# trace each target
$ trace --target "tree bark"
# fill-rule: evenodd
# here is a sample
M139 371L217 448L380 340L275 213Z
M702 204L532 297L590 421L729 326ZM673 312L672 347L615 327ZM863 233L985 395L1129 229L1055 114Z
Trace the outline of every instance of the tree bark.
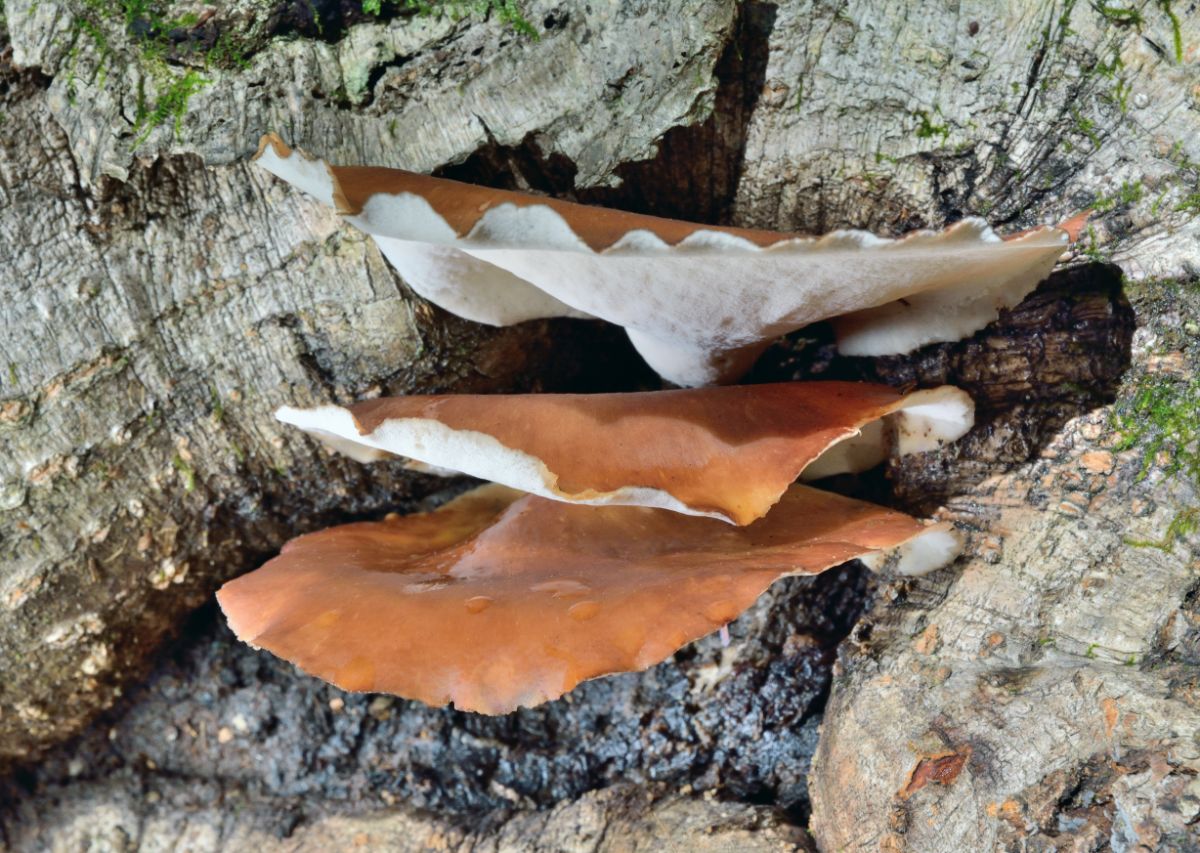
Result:
M317 847L356 839L452 849L523 849L550 826L583 849L630 849L692 826L710 828L716 850L809 844L787 826L809 823L820 849L1184 848L1197 842L1196 661L1197 457L1200 230L1200 14L1185 2L1084 3L678 2L519 4L542 37L535 42L493 19L364 15L351 5L244 2L184 30L162 60L147 56L136 23L102 20L104 39L87 34L87 9L59 0L6 0L7 46L0 61L0 289L0 559L0 757L27 768L7 782L2 838L18 850L96 843L266 846L265 832ZM1097 209L1071 265L973 339L887 360L836 358L825 329L804 330L770 349L751 379L870 378L903 385L956 382L978 399L981 425L946 453L909 460L847 487L916 512L943 510L971 533L966 557L936 577L878 585L856 568L779 585L733 627L729 649L710 638L650 671L589 683L563 701L495 720L339 692L233 641L204 603L219 582L258 564L292 535L337 521L411 508L444 484L385 465L363 469L272 425L273 407L415 390L597 390L654 386L619 332L598 324L559 322L490 330L446 316L410 293L362 236L243 162L267 129L334 161L390 164L666 215L814 233L851 225L893 234L977 214L1013 230ZM190 69L209 79L181 112L152 127L138 117ZM217 44L237 35L239 61L204 60L180 46ZM182 632L186 641L163 653L163 638Z

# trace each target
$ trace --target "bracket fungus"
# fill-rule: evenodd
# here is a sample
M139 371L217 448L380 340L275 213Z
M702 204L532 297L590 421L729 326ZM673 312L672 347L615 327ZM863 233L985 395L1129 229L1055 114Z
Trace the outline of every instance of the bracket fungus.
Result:
M217 595L233 631L244 641L267 649L315 675L350 691L384 691L436 705L452 702L460 709L496 715L556 698L584 680L616 672L642 670L669 657L676 649L732 621L779 577L819 572L860 556L877 563L891 556L896 571L916 573L939 567L957 555L958 539L946 525L925 526L902 513L799 485L791 487L769 515L745 528L642 506L585 507L521 494L502 486L488 484L431 512L336 527L294 539L264 567L227 583Z
M745 525L765 515L793 481L868 470L889 455L932 450L963 435L973 424L974 406L968 394L949 386L904 395L885 385L845 382L799 382L637 393L413 396L370 400L347 407L281 408L276 417L307 431L361 462L394 453L435 468L464 473L549 498L584 504L653 506Z
M940 232L918 231L898 239L884 239L863 231L840 230L821 237L689 223L465 184L394 169L329 165L292 150L275 134L264 135L255 158L261 167L338 210L347 221L372 236L383 253L416 292L458 316L495 326L548 317L595 317L622 325L645 360L668 381L687 386L729 382L737 379L775 338L820 320L833 320L840 351L857 356L906 353L927 343L960 339L994 320L1001 309L1012 307L1048 275L1068 244L1070 223L1001 238L982 219L965 219Z

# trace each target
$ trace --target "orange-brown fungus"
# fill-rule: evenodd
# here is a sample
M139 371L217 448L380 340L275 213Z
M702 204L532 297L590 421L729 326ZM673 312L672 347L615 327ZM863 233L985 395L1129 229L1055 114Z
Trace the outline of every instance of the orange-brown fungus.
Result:
M468 236L487 211L505 204L520 208L535 205L548 207L558 213L573 231L593 250L600 251L610 247L633 230L643 230L654 234L669 245L676 245L697 231L718 232L745 239L762 248L803 236L798 233L702 224L566 201L538 195L469 184L393 168L369 166L340 166L329 164L327 168L332 185L332 201L340 214L359 215L373 196L409 193L423 197L460 237ZM261 136L254 159L258 160L269 145L281 159L292 156L293 151L276 132ZM1015 239L1037 229L1030 229L1005 239ZM1059 227L1071 227L1083 213ZM1070 239L1077 239L1077 228Z
M486 433L505 447L532 456L545 466L550 492L567 500L587 500L626 488L659 489L695 511L718 513L743 526L764 515L802 471L832 444L856 433L861 427L905 406L906 397L887 386L846 382L810 382L679 390L662 392L585 395L464 395L381 398L348 406L360 435L370 435L390 420L429 419L455 430ZM499 481L497 474L460 468L468 473ZM458 467L443 458L434 464ZM463 463L483 455L471 454Z
M747 527L643 507L588 507L547 500L493 485L477 489L433 512L342 526L296 538L265 566L225 585L217 596L237 636L347 690L388 692L436 705L452 702L460 709L496 714L554 699L588 678L651 667L683 645L732 621L780 576L812 573L912 540L928 529L904 514L802 486L792 487L768 517Z
M328 165L328 174L333 183L333 202L340 214L359 215L371 197L380 194L412 193L425 199L461 237L468 235L488 210L506 204L520 208L535 205L552 208L594 251L605 249L633 230L648 230L670 245L675 245L698 230L724 233L743 238L759 246L769 246L782 240L794 238L797 234L723 226L706 225L576 203L524 193L473 185L398 169L382 167ZM259 158L269 145L280 158L290 158L293 150L274 132L261 137L255 159Z

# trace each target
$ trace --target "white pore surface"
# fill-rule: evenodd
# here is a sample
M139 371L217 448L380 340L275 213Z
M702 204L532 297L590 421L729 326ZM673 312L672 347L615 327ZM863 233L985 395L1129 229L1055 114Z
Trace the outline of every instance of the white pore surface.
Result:
M579 494L564 493L557 489L557 475L549 470L540 459L502 444L491 436L477 431L453 429L435 420L419 418L390 419L368 434L360 434L349 411L339 406L324 406L311 409L281 408L274 414L279 421L295 426L360 461L373 461L368 454L383 452L418 460L428 466L459 472L547 498L573 503L593 505L629 505L662 508L689 515L717 518L732 523L724 514L693 509L666 492L651 488L632 486L606 492L591 491Z
M680 386L695 387L718 384L736 379L749 369L769 342L757 342L746 347L725 349L713 349L685 340L664 341L646 334L638 327L625 328L629 339L644 361L661 376Z
M903 407L892 415L896 423L896 452L900 455L934 450L961 437L974 425L975 408L972 398L965 392L953 386L942 386L937 388L913 392L906 397Z
M869 470L883 462L892 451L899 456L936 449L963 436L974 425L974 403L968 394L952 386L942 387L914 392L905 397L900 408L888 415L864 425L859 432L833 443L802 471L801 481L811 481L841 473L857 473Z
M462 240L464 251L529 282L578 310L625 326L644 357L665 377L682 385L725 380L738 374L720 374L722 358L812 323L931 294L903 312L888 308L881 317L860 317L860 328L842 346L850 351L874 354L906 352L927 342L963 337L995 319L1001 307L1013 304L1046 276L1063 251L1065 236L1048 230L1014 241L1001 241L982 221L968 221L947 232L914 236L902 241L883 241L861 232L839 232L817 240L793 240L763 250L728 235L697 234L672 249L660 243L656 249L627 250L619 246L604 252L490 249ZM656 238L642 236L636 243L644 247ZM890 321L898 325L893 335L886 333Z
M843 351L875 355L908 351L927 342L961 337L980 328L1043 279L1065 248L1066 234L1049 229L1004 242L981 219L966 220L943 232L914 234L902 240L885 240L861 231L839 231L818 239L793 239L763 249L742 238L715 231L697 231L673 247L646 231L631 231L606 251L593 252L556 211L547 206L502 204L486 211L468 236L458 238L445 220L418 194L370 196L361 213L347 220L376 238L457 249L490 266L450 263L451 255L427 255L416 260L393 243L380 243L390 260L405 266L421 293L450 311L498 325L544 315L561 304L576 314L604 319L626 327L637 347L666 379L686 385L733 380L747 359L728 356L812 323L847 314L861 314L843 330ZM259 161L272 172L323 199L330 194L315 172L324 165L295 154L281 161L269 147ZM518 281L549 295L542 302Z
M805 482L845 473L857 473L869 470L885 460L892 442L886 426L887 417L865 424L859 432L835 442L827 448L802 471L800 479Z
M961 553L963 543L960 536L948 525L941 524L931 526L915 537L891 550L874 552L858 559L872 571L885 571L908 576L923 575L948 565Z
M964 278L945 286L909 295L898 301L832 319L839 351L850 356L876 356L910 351L926 344L961 340L995 320L1001 311L1015 306L1049 275L1065 246L1066 234L1049 231L1028 236L1003 253L996 253L994 268L976 278Z
M535 319L554 317L589 317L586 313L574 309L522 279L453 247L375 236L375 241L383 254L411 288L423 297L460 317L493 326L504 326Z

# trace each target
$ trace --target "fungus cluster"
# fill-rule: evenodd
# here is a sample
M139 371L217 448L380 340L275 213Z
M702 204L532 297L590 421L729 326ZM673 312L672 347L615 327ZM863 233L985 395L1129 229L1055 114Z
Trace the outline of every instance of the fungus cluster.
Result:
M381 398L345 407L283 408L276 415L362 463L398 455L424 470L467 474L490 482L430 512L335 527L295 539L263 567L226 584L217 595L234 633L349 691L380 691L493 715L557 698L585 679L652 666L685 644L728 624L781 576L816 573L855 558L908 575L934 570L955 558L960 544L953 529L806 485L834 474L865 471L893 455L934 450L972 427L974 405L964 392L949 386L906 394L867 383L800 382L601 395L448 395ZM367 232L417 292L470 319L500 325L543 316L601 317L624 325L636 347L663 376L682 385L734 380L775 336L817 320L832 319L843 351L866 354L897 352L975 331L1047 275L1067 241L1065 229L1043 228L1003 241L979 221L889 242L857 231L819 238L689 224L481 188L395 170L333 167L298 154L270 135L257 154L259 164L338 210Z

